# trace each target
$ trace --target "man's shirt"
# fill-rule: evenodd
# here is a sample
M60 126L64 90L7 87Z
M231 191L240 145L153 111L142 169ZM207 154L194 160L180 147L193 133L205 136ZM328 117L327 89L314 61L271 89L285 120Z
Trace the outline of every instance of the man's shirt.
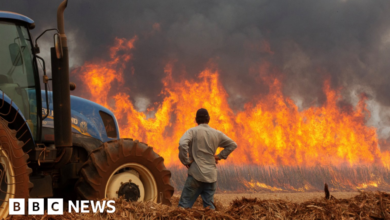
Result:
M237 147L237 144L223 133L217 130L212 128L207 124L201 124L186 131L179 141L179 160L185 165L191 165L187 173L192 176L197 180L201 182L212 183L217 181L217 170L214 156L218 147L225 148L217 155L221 159L226 159L231 152Z

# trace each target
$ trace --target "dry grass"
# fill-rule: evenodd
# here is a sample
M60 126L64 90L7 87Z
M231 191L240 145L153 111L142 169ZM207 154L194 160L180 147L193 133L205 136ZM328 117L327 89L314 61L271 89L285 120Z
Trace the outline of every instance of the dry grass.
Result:
M172 199L173 206L168 206L152 203L131 203L119 200L116 203L116 212L112 214L105 213L101 214L79 214L67 213L63 216L46 216L10 217L8 219L390 219L390 194L382 192L361 192L357 195L348 199L337 198L337 194L332 194L333 196L328 200L323 197L299 202L293 202L280 199L242 198L236 199L228 206L224 206L222 202L216 199L217 212L203 207L200 198L192 209L183 209L177 207L178 197ZM298 194L292 193L290 197L301 196Z

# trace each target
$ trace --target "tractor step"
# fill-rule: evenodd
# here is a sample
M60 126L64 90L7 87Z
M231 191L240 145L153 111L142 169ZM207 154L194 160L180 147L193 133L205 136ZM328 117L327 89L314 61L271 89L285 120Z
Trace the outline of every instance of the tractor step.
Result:
M38 161L38 163L47 163L54 162L57 157L57 150L55 146L56 145L51 145L47 147L36 147L34 151L32 152L31 153L30 158L33 160Z

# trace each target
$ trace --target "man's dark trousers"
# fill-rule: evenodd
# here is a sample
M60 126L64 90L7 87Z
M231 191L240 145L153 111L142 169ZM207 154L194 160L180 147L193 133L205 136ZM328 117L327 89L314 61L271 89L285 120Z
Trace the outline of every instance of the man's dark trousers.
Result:
M187 208L191 208L195 202L199 195L201 195L203 202L204 207L210 207L211 209L215 209L214 205L214 201L213 197L216 190L216 182L211 183L207 183L198 181L190 175L188 175L179 203L179 207Z

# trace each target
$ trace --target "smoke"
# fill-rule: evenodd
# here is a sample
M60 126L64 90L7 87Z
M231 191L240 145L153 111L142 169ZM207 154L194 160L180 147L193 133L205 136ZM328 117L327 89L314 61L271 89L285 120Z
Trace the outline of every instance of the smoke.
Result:
M284 94L292 98L302 110L313 105L320 105L326 100L322 90L324 81L330 78L331 88L342 88L343 99L341 105L354 103L353 93L367 93L371 110L376 113L369 123L378 127L382 131L388 131L388 110L390 106L390 11L390 1L384 0L373 1L361 0L294 1L250 0L235 1L229 0L175 1L171 0L137 1L70 0L65 16L68 35L73 72L72 80L78 82L78 91L74 94L83 96L83 85L77 75L77 67L87 61L92 62L108 58L108 48L113 45L115 38L131 38L138 35L132 59L126 67L125 81L134 102L138 103L140 109L146 109L147 105L161 100L160 92L164 75L164 66L169 62L173 63L174 77L194 78L207 66L212 65L220 71L220 77L229 95L229 102L234 110L242 109L243 104L268 92L267 85L258 77L270 75L280 78L284 85ZM34 1L24 0L12 1L0 0L1 9L21 13L33 18L37 26L33 32L34 37L45 29L56 26L56 9L60 1ZM270 68L259 69L266 62ZM50 42L52 37L47 37L42 40ZM386 132L379 132L383 136L388 136ZM382 121L384 115L387 119Z

